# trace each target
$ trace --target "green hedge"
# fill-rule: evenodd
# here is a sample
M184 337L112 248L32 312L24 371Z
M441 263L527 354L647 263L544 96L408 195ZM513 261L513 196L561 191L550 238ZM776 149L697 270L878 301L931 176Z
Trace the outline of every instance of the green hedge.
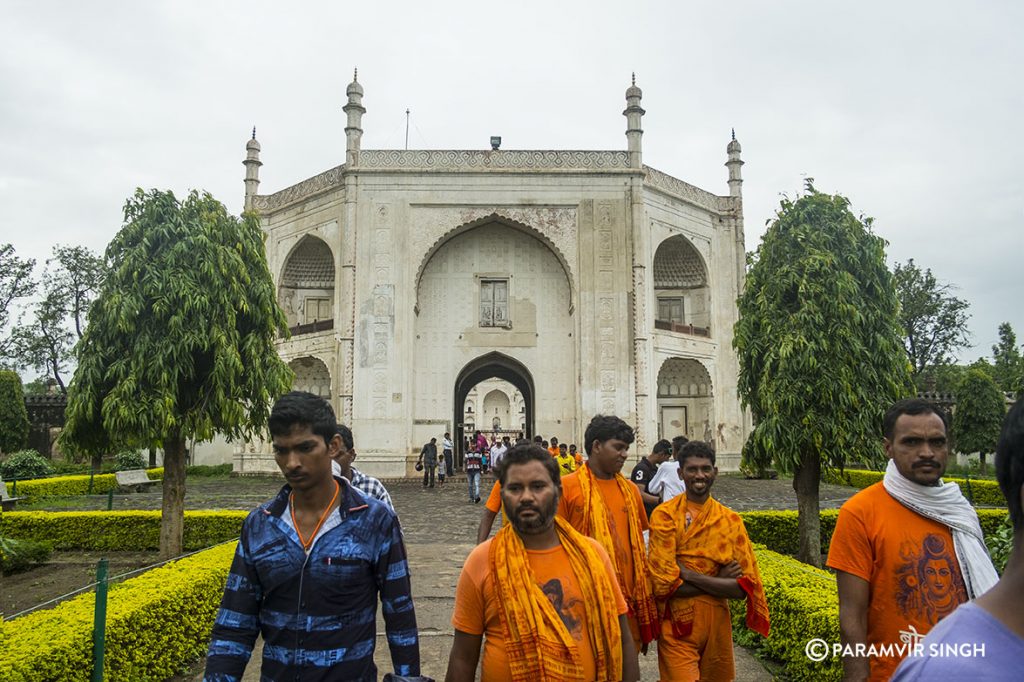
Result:
M968 499L972 499L975 505L984 505L1004 507L1006 502L997 482L985 479L972 479L968 481L962 478L944 478L943 481L956 483ZM865 470L848 470L841 472L832 470L823 474L823 481L831 484L851 486L862 489L882 480L885 473Z
M790 680L837 681L842 679L842 658L828 658L821 662L813 662L804 654L808 640L817 638L829 643L840 642L838 600L835 579L829 572L812 567L761 546L754 547L769 606L771 628L769 637L765 638L745 629L745 600L729 600L734 632L744 644L753 645L765 655L777 661L783 666L785 678Z
M21 512L7 512L0 517L0 536L49 542L57 549L137 551L154 550L159 548L160 511L70 512L25 511ZM199 549L216 543L238 538L242 523L249 512L238 510L218 511L185 511L184 542L185 549Z
M17 482L17 496L31 498L77 496L89 494L90 475L73 475L36 479L30 479ZM108 474L97 474L93 477L92 494L103 494L117 488L115 473ZM147 476L152 480L157 480L163 478L163 468L147 469ZM9 493L13 495L14 483L5 481Z
M105 679L113 681L134 681L164 680L179 672L183 664L204 654L235 549L234 542L171 563L111 587L108 599L104 669ZM92 666L92 639L95 595L88 593L67 601L50 610L35 612L13 621L0 622L0 678L6 682L40 682L54 680L89 680Z

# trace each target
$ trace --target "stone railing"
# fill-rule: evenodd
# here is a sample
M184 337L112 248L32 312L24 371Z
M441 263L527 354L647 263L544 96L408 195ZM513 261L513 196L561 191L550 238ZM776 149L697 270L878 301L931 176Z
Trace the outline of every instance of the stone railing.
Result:
M723 213L733 210L737 204L737 200L730 196L719 196L678 179L656 169L645 165L644 170L646 174L645 182L652 187L662 190L712 212Z
M365 150L358 153L357 168L366 169L481 170L497 169L520 170L629 170L628 153L623 151L535 150Z

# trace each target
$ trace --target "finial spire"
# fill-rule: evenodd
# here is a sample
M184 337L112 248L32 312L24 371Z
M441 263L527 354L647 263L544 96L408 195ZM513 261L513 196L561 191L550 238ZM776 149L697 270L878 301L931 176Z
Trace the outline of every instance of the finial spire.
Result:
M636 82L635 76L635 72L632 72L631 77L631 84L635 86Z
M256 138L256 128L257 127L253 126L252 133L252 139L255 140Z
M355 66L354 71L353 80L354 82L358 82L358 68L356 67Z
M735 132L735 128L733 127L731 130L731 138L734 142L736 139Z

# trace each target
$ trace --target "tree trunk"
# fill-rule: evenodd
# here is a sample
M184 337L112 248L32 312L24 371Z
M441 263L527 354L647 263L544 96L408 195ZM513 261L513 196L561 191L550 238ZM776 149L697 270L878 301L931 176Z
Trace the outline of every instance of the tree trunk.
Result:
M821 464L818 452L803 452L800 464L796 469L793 484L798 500L798 523L799 549L798 560L817 567L821 566L819 499L819 491Z
M979 470L981 475L985 476L987 472L986 461L986 453L979 453Z
M178 431L174 431L164 442L164 470L162 482L162 508L160 532L160 559L168 559L178 556L182 553L183 537L185 482L185 440Z
M148 464L149 468L156 468L156 448L150 447L148 451Z

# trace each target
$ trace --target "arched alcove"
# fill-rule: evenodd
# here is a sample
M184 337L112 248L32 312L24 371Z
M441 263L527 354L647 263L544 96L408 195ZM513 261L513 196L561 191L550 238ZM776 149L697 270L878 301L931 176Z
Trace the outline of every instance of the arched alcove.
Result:
M325 363L318 358L307 356L292 360L289 365L295 375L292 386L293 390L306 391L322 397L332 403L331 378L330 373Z
M333 328L335 290L335 271L334 258L330 248L322 239L307 235L298 242L287 258L281 275L279 289L279 301L294 335Z
M696 359L673 357L664 361L658 373L657 390L659 437L666 438L683 435L691 439L713 441L715 424L712 381L706 367Z
M710 291L707 266L699 253L690 241L681 235L675 235L663 241L655 252L653 270L656 328L706 336L710 336Z

